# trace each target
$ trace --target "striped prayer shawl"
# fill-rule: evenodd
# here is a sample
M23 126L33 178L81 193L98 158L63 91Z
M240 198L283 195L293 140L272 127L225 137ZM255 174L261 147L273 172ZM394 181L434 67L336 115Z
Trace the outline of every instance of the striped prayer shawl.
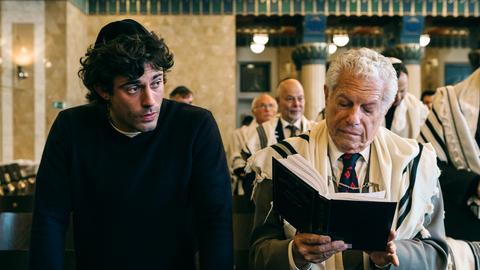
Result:
M458 240L451 238L447 237L446 241L447 241L449 248L449 270L462 270L467 269L476 270L480 270L480 242L473 242Z
M453 164L458 169L470 170L480 175L480 153L479 148L475 139L475 134L480 104L480 68L477 71L464 81L454 86L448 86L437 89L437 92L434 98L432 111L430 112L418 138L419 142L428 142L432 144L440 160Z
M438 196L437 180L439 173L436 163L436 157L431 144L424 145L422 153L417 141L402 138L381 127L372 143L372 164L371 182L376 181L380 188L386 191L386 198L399 202L392 227L397 229L397 239L413 239L418 233L424 238L429 238L429 233L424 226L425 217L433 213L432 198ZM326 179L330 169L327 156L328 133L325 121L323 121L312 128L311 132L297 137L288 139L258 152L248 160L246 171L255 171L257 183L272 180L272 157L279 159L298 153L311 163L314 168ZM347 266L362 269L369 269L369 259L366 253L354 251L338 253L319 265L312 265L311 270L324 269L342 269ZM286 239L293 239L296 230L289 224L285 222L284 231ZM329 185L329 192L335 192L333 185ZM419 181L409 181L412 177Z

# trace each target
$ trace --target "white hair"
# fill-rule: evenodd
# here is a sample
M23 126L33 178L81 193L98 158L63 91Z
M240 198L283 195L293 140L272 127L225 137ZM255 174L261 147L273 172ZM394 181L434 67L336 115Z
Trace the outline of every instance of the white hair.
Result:
M363 78L367 78L371 80L383 82L383 91L382 102L384 112L386 112L393 102L395 98L398 89L396 72L390 60L379 53L367 48L363 48L359 49L351 49L340 55L331 62L326 77L326 83L329 93L333 92L338 84L339 78L343 72L348 72L354 75Z
M251 108L252 112L255 108L255 106L259 99L265 96L267 96L269 97L273 100L275 105L278 106L276 101L275 98L274 98L268 94L261 94L259 95L254 97L253 101L252 99Z

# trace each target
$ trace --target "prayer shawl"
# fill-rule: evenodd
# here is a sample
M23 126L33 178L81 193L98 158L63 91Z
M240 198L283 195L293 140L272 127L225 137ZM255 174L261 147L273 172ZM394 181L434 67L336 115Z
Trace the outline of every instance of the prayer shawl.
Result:
M431 144L424 145L416 173L416 180L411 195L407 191L409 185L410 167L409 165L419 152L419 144L414 140L402 138L381 126L371 145L371 163L370 182L379 184L381 190L386 190L386 199L399 202L403 198L412 199L411 208L405 207L406 203L398 204L393 223L392 228L396 228L399 217L406 214L405 218L397 230L397 239L413 239L419 232L424 239L431 236L424 226L425 217L431 215L434 211L432 199L439 196L439 191L437 183L440 172L436 164L436 156ZM287 139L286 142L290 145L312 165L326 181L330 168L327 153L328 138L326 122L323 121L313 127L309 134L303 134L298 137ZM278 159L282 156L271 147L258 152L248 160L246 169L255 171L257 176L256 181L258 183L272 179L272 156ZM323 269L343 269L342 253L338 253L324 262L313 266L310 270ZM284 228L286 239L292 239L296 230L286 222ZM365 252L363 256L364 268L368 269L368 256ZM329 185L329 192L335 192L333 185ZM277 145L283 148L285 142Z
M448 244L450 250L449 259L448 270L462 270L469 269L476 270L480 269L480 242L471 242L452 239L454 238L447 237L446 240Z
M454 86L448 86L437 89L437 92L434 97L432 112L429 114L425 124L421 129L420 135L418 139L422 142L430 142L435 149L440 160L453 164L458 169L470 170L480 175L480 152L477 144L475 140L480 103L480 69L478 69L465 80Z
M392 124L390 130L398 135L402 137L416 139L419 133L420 133L420 129L424 123L427 117L429 111L427 106L423 104L420 100L410 93L406 93L406 95L400 103L395 110L393 119Z
M283 128L280 121L280 115L268 121L263 123L257 127L255 132L248 133L249 137L247 139L245 146L242 150L244 156L249 156L255 153L259 150L271 145L276 144L280 139L278 138L285 138L284 134L283 136ZM300 132L304 132L310 129L315 122L307 119L306 117L302 116L301 121L301 128ZM282 129L279 130L279 124ZM282 134L278 134L281 132Z
M228 157L229 165L232 171L238 168L243 168L246 162L243 159L241 155L241 151L245 144L249 136L257 129L258 123L254 120L251 124L247 126L243 126L233 131L231 140L228 149Z
M419 141L431 143L435 149L440 160L450 163L458 170L465 170L472 171L476 174L480 174L480 152L475 137L480 105L480 69L477 69L473 74L463 81L453 86L440 87L434 97L433 108L420 132ZM480 251L479 244L466 241L455 240L448 237L447 241L450 248L450 260L449 269L475 269L475 263L477 264L476 268L480 269L479 261ZM476 260L472 259L476 256Z

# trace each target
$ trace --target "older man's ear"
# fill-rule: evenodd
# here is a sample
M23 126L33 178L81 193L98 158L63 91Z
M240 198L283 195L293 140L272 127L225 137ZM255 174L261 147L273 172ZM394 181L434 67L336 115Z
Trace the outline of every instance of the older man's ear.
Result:
M324 86L324 91L325 101L325 105L326 105L328 98L328 88L326 84Z

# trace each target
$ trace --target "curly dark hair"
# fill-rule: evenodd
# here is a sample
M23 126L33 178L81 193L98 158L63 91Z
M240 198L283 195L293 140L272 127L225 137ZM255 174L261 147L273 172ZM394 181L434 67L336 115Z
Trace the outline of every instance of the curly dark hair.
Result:
M133 80L143 76L145 64L151 64L154 69L163 70L164 82L166 78L166 74L174 64L173 56L163 39L158 37L154 32L147 34L121 35L99 46L90 46L85 56L80 59L81 68L77 74L82 80L89 92L86 97L90 103L96 102L103 103L107 102L96 92L95 88L100 87L103 91L113 94L113 82L116 77L123 76Z

